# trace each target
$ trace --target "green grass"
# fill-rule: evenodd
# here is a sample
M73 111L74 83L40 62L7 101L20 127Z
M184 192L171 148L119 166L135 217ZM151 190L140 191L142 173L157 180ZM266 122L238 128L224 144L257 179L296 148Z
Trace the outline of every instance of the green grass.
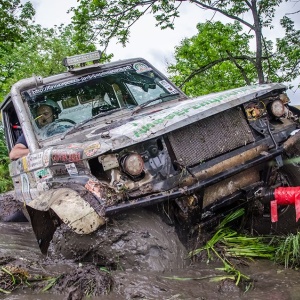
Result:
M240 209L226 216L222 222L216 227L217 231L208 242L204 246L189 253L190 257L198 254L203 251L206 251L208 256L208 263L215 256L223 263L223 267L217 269L223 271L227 273L230 278L234 278L236 285L238 285L242 279L243 280L247 281L251 279L239 271L230 261L226 256L226 251L220 251L219 245L223 243L224 246L224 240L234 237L238 235L236 231L227 226L227 224L239 218L244 215L244 209Z
M298 268L300 265L300 232L297 232L297 234L291 234L285 237L280 239L279 243L277 244L275 256L275 262L282 264L287 268Z
M189 253L190 257L197 255L203 251L207 251L208 262L215 256L223 262L224 267L220 269L235 277L236 284L238 284L241 279L250 279L245 275L241 274L230 261L231 258L268 259L277 263L285 266L285 268L296 268L300 267L300 231L296 234L290 234L286 236L251 236L243 235L234 230L230 227L230 223L244 215L244 209L240 209L228 215L218 226L215 233L205 245Z
M189 253L190 258L204 251L207 251L208 262L214 258L218 258L223 263L223 267L217 269L226 272L229 276L233 277L237 285L242 281L249 281L249 277L241 273L234 265L231 261L232 258L239 259L267 259L285 266L285 268L296 268L300 267L300 231L296 234L292 234L285 236L252 236L242 235L230 227L230 223L244 215L244 209L240 209L230 214L220 223L212 237L205 245Z

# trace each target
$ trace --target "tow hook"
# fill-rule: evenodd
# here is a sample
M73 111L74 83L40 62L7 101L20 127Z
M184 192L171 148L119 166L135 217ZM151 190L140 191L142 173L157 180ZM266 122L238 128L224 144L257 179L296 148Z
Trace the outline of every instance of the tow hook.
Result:
M256 198L259 198L261 202L265 204L270 203L271 218L271 222L278 222L278 205L286 206L287 205L294 205L296 214L296 223L300 218L300 187L278 187L276 188L262 188L258 189L255 193Z

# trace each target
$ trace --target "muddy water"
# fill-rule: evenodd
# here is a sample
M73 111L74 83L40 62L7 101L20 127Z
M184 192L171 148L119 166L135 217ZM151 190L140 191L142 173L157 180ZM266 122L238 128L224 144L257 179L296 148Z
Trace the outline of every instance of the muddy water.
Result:
M7 295L0 294L1 299L31 300L68 299L76 300L83 299L191 299L252 299L277 300L300 299L300 275L298 271L285 269L268 261L261 260L237 266L242 273L250 276L251 280L246 286L237 287L234 282L229 279L215 282L211 279L227 274L215 268L223 266L216 262L197 262L185 261L183 268L168 270L147 270L139 268L125 268L121 267L111 271L109 275L97 273L100 268L95 262L81 262L61 259L53 257L51 258L41 255L30 226L26 223L0 223L0 257L1 267L6 259L7 265L14 264L27 269L33 275L58 276L62 274L71 274L69 280L73 276L88 278L90 283L96 277L99 284L106 285L110 290L106 296L107 290L99 288L99 294L88 298L83 296L78 289L73 289L63 281L60 286L55 286L47 292L40 292L46 284L42 282L37 285L32 282L30 287L20 288Z
M34 235L33 234L31 227L28 223L8 223L0 222L0 256L1 258L9 256L18 258L26 260L37 260L43 257L42 256Z

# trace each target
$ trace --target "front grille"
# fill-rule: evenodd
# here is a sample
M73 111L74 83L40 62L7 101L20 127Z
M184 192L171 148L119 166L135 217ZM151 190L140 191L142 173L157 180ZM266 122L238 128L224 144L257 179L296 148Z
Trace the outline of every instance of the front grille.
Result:
M168 135L169 140L177 161L187 166L195 165L222 154L254 141L253 135L245 119L243 112L238 108L234 108L204 119L183 128L176 130Z

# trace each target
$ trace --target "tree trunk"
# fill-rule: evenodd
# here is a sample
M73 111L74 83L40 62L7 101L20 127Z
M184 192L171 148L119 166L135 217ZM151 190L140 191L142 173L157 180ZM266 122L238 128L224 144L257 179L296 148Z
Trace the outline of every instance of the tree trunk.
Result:
M252 5L251 10L252 12L254 23L256 42L256 67L258 78L258 82L261 84L265 82L264 77L262 65L262 32L261 27L260 20L257 9L257 0L253 0L251 1Z

